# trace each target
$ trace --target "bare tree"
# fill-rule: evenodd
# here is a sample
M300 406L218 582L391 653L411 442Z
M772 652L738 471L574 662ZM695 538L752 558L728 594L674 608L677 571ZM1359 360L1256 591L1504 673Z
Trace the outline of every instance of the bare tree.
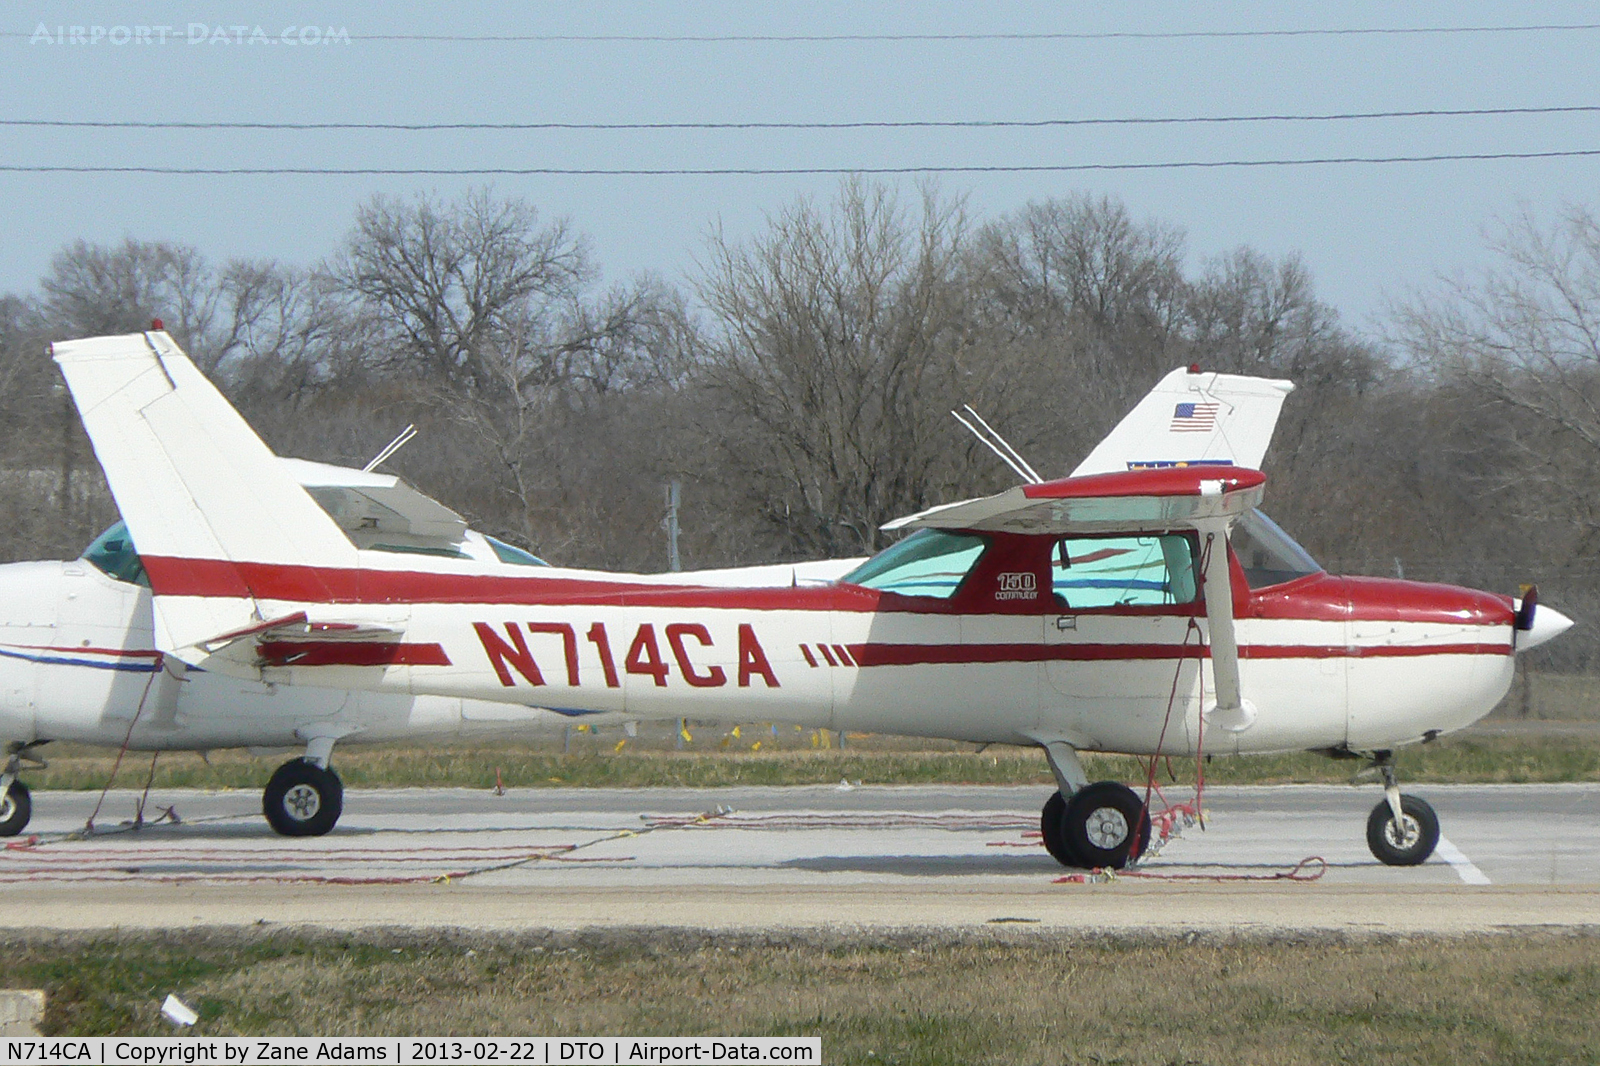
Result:
M453 488L466 507L494 529L537 550L558 552L588 538L579 518L591 500L574 469L587 466L576 453L609 450L610 443L591 431L604 398L659 381L653 340L661 315L664 286L648 280L595 293L599 272L590 261L585 242L562 221L542 227L533 206L479 189L452 203L424 196L405 203L377 197L358 212L356 228L325 274L347 300L348 321L368 350L367 365L384 380L408 380L411 400L457 439L439 444L434 460L449 452L460 473Z
M1183 275L1184 237L1179 229L1159 222L1137 222L1122 204L1108 197L1077 196L1033 203L982 228L967 285L982 345L1031 384L1016 407L995 410L1040 469L1065 473L1156 379L1183 359L1183 329L1187 285Z
M1274 260L1245 247L1207 263L1203 274L1191 287L1188 318L1191 355L1209 369L1290 378L1302 389L1332 388L1359 393L1375 384L1383 372L1383 360L1370 344L1360 341L1341 325L1336 311L1316 298L1310 272L1297 254Z
M1489 242L1498 262L1476 277L1451 280L1438 295L1416 297L1396 312L1400 340L1414 359L1443 379L1460 379L1482 399L1523 412L1560 428L1593 452L1600 453L1600 221L1586 208L1571 206L1547 229L1527 212L1500 227Z
M790 553L850 556L879 546L881 522L931 503L960 477L949 456L956 431L947 411L963 399L980 403L1004 373L987 352L972 349L962 272L968 229L962 205L925 188L916 209L907 212L890 189L848 179L827 209L803 198L770 219L765 233L741 244L714 234L697 290L709 313L702 359L704 381L721 397L718 462L739 482Z
M583 241L562 221L540 228L536 208L519 199L499 199L481 188L450 204L425 195L405 202L379 196L358 210L355 228L329 269L332 276L370 312L369 328L384 331L371 338L391 358L408 362L433 380L472 390L492 385L497 350L521 349L557 332L578 295L595 274Z

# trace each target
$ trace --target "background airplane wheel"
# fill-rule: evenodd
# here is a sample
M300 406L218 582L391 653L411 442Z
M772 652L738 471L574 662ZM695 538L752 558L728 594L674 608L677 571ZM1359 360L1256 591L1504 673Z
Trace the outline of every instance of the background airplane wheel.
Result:
M1367 826L1367 840L1372 854L1383 863L1392 866L1409 866L1421 864L1433 853L1440 835L1438 819L1432 807L1421 798L1411 795L1401 795L1401 809L1404 816L1402 825L1397 826L1387 799L1380 802L1370 814Z
M1080 790L1067 803L1063 818L1063 834L1068 848L1083 866L1119 869L1138 858L1148 845L1151 833L1151 821L1142 801L1133 790L1118 782L1098 782Z
M1067 802L1059 791L1051 795L1044 805L1041 817L1041 831L1044 845L1051 856L1062 865L1068 867L1080 867L1084 864L1072 853L1064 833L1064 818Z
M263 813L275 832L287 836L316 836L326 834L334 827L342 811L342 782L335 772L303 759L297 759L281 765L269 781L263 795Z
M27 825L31 817L31 797L28 788L19 781L14 781L4 800L0 802L0 836L13 836L19 834Z

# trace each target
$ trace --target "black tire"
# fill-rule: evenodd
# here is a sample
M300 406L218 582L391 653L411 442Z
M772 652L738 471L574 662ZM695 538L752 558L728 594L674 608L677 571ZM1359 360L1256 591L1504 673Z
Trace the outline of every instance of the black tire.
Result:
M299 837L324 835L334 827L342 811L343 784L336 773L303 759L296 759L282 765L272 776L263 793L263 812L271 827L281 835Z
M1051 856L1063 866L1076 868L1084 865L1070 849L1063 830L1067 802L1058 790L1050 796L1043 808L1040 825L1044 845Z
M1142 855L1151 838L1151 820L1143 802L1134 791L1121 783L1108 781L1092 784L1074 794L1066 806L1063 819L1063 835L1070 852L1087 868L1121 869Z
M1431 805L1419 797L1403 794L1401 798L1401 810L1405 818L1404 833L1397 831L1394 818L1387 799L1379 803L1370 814L1367 826L1367 840L1372 854L1384 864L1394 866L1414 866L1425 862L1432 854L1439 840L1440 832L1438 818Z
M31 818L31 796L27 787L19 781L14 780L4 800L0 802L0 836L6 837L18 835L27 825Z

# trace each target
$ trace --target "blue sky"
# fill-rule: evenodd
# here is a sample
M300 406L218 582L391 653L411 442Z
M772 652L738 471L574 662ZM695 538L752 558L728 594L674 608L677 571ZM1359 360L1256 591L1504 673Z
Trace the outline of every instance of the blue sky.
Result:
M366 35L624 35L1117 32L1600 23L1592 5L1455 3L1303 5L821 2L523 3L91 3L9 3L0 19L0 118L333 121L806 121L1124 117L1600 104L1600 30L1492 34L1155 39L811 42L377 41ZM382 132L106 131L0 128L0 164L318 166L799 167L1159 162L1171 160L1600 149L1600 114L1213 126L960 131ZM1136 213L1183 227L1195 262L1240 245L1304 255L1322 295L1360 329L1378 326L1386 300L1482 262L1481 233L1498 216L1600 200L1600 157L1542 160L1243 169L948 175L940 183L986 218L1035 200L1082 190L1121 197ZM463 177L79 175L0 173L0 291L30 290L62 243L135 237L187 241L213 257L251 256L307 263L331 251L348 227L353 208L373 193L458 192L485 179ZM798 194L830 194L839 179L825 176L497 177L497 191L522 196L591 236L596 257L612 278L650 269L675 279L691 268L713 223L744 235ZM111 43L113 27L169 26L166 44ZM308 25L349 35L349 43L282 45ZM279 44L190 43L244 26ZM94 45L53 39L57 27L107 28Z

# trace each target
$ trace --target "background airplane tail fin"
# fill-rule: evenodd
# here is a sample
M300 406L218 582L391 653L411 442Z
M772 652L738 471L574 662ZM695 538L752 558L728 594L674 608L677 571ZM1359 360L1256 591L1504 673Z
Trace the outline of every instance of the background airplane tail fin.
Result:
M274 454L164 331L62 341L51 346L150 580L157 603L157 646L192 661L201 655L185 649L284 612L279 603L261 604L291 586L307 599L322 598L329 568L355 568L358 554L348 538L282 466Z
M1134 407L1072 473L1072 477L1137 468L1218 463L1260 469L1287 394L1295 387L1290 381L1193 371L1181 368L1168 373L1142 401Z

